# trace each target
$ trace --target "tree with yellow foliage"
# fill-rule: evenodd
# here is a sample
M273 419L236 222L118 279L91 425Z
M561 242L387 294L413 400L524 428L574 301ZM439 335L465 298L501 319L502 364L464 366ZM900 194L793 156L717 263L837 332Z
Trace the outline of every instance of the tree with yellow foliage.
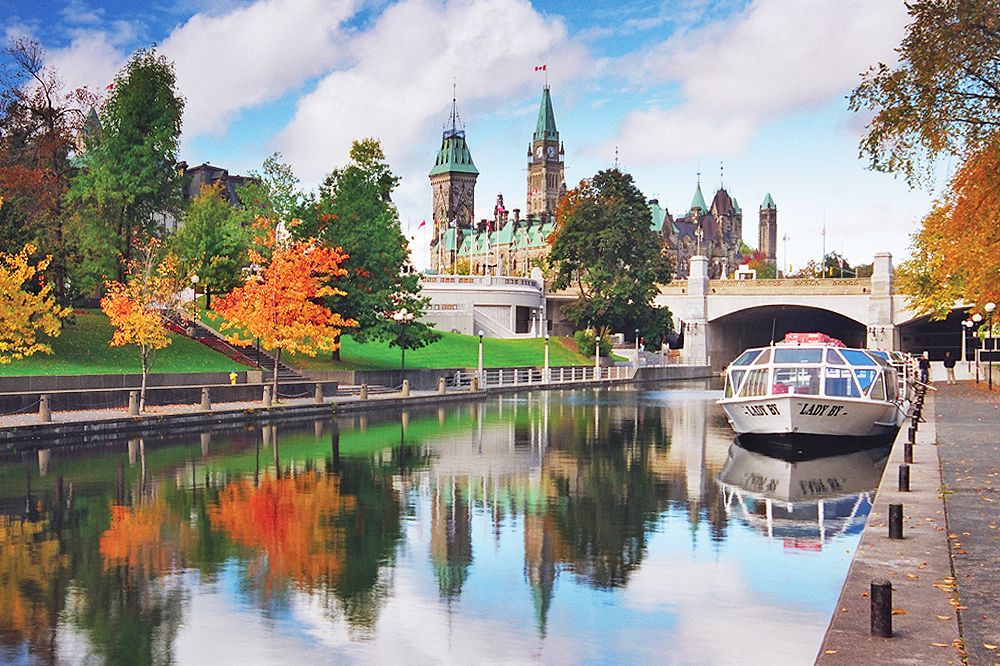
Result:
M70 309L57 305L50 284L44 280L44 272L52 258L48 256L32 265L31 257L37 250L35 245L28 243L16 254L0 253L0 364L6 364L40 352L52 354L51 346L42 340L41 336L56 337L61 333L62 320L70 313ZM0 197L0 207L4 199Z
M153 362L155 350L165 348L172 342L165 327L166 317L189 314L194 303L182 300L182 290L191 283L189 278L180 274L177 257L170 253L161 257L161 244L155 238L139 250L139 257L128 263L124 282L110 281L106 283L106 293L100 303L102 311L107 315L114 332L110 346L136 345L139 349L142 373L139 410L144 411L148 373Z

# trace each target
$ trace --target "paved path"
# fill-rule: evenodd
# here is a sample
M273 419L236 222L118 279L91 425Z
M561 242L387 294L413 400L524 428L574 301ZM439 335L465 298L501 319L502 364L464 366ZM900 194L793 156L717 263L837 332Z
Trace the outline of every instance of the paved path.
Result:
M991 395L983 384L964 382L951 386L938 382L934 411L937 423L939 457L941 461L952 558L961 604L967 609L960 609L960 622L970 666L1000 664L1000 387Z

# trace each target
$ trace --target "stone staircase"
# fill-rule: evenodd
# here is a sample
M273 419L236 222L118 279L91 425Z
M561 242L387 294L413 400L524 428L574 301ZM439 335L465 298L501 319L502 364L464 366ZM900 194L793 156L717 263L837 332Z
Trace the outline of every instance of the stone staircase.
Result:
M235 345L227 341L221 334L210 327L199 322L168 320L170 330L187 336L211 348L244 365L258 368L263 371L263 379L265 383L270 381L274 371L275 359L267 352L252 345ZM306 379L302 374L283 363L278 363L278 382L298 381Z

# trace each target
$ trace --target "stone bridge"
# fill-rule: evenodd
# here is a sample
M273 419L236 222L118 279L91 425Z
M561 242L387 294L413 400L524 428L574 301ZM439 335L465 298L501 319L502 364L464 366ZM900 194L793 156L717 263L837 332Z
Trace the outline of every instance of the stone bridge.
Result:
M783 338L785 333L819 331L840 339L849 346L889 349L917 352L930 349L933 357L941 358L945 349L959 350L961 343L961 312L943 322L930 322L907 307L903 295L894 293L892 259L890 253L879 253L875 255L873 276L869 278L833 279L713 280L707 278L708 259L698 255L691 260L690 278L663 286L655 304L671 308L677 326L684 325L685 341L681 354L683 362L706 363L720 369L747 347L762 346Z

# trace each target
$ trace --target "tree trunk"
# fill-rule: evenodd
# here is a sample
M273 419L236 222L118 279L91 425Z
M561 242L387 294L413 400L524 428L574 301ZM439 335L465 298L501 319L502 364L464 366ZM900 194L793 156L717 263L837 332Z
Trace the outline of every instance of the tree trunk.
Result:
M139 412L143 413L145 409L146 392L148 369L148 358L149 352L146 348L142 347L140 349L141 361L141 381L139 403Z
M205 301L205 306L206 314L211 308L211 291L207 286L205 289L206 300Z
M401 372L405 372L405 347L401 347Z
M341 359L341 338L342 336L338 334L335 339L335 348L331 354L331 361L340 363Z
M274 401L278 403L278 374L282 348L278 347L275 353L272 381L272 393Z

